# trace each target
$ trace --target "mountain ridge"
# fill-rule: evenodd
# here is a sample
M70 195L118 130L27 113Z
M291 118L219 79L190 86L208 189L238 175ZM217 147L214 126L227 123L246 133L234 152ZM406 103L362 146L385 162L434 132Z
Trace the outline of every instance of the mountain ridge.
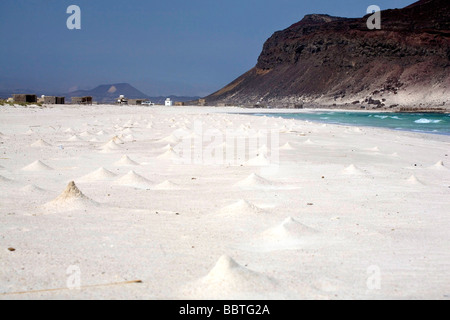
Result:
M265 43L257 62L256 66L220 90L206 97L207 103L212 105L223 104L246 105L268 105L280 107L300 107L304 105L367 105L373 103L375 107L395 105L410 106L424 104L450 106L450 8L448 0L421 0L401 9L385 10L381 12L382 30L369 30L366 24L369 14L362 18L345 18L314 14L305 16L302 20L283 30L275 32Z

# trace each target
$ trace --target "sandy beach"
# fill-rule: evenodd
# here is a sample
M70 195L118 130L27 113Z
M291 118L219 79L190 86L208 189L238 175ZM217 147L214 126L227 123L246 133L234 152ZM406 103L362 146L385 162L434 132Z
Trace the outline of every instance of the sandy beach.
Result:
M241 114L250 111L236 108L179 107L60 106L52 108L1 107L0 112L0 299L404 299L450 299L450 137L364 127L343 126ZM244 153L236 152L244 141Z

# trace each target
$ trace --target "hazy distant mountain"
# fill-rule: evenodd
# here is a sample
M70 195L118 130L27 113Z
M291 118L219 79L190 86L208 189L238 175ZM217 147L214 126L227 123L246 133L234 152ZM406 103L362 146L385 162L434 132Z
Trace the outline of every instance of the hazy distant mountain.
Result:
M113 84L101 85L91 90L79 90L75 91L65 94L66 98L88 96L92 96L94 101L101 103L111 103L115 102L120 95L124 95L126 98L133 99L150 99L150 97L127 83L120 83L118 84Z
M64 94L69 102L71 97L92 96L94 101L101 103L115 103L117 99L120 95L124 95L127 99L147 99L155 103L159 104L163 104L166 98L170 98L174 101L178 101L182 102L196 100L200 97L176 96L167 96L151 97L135 88L127 83L121 83L117 84L113 84L101 85L91 90L80 90Z

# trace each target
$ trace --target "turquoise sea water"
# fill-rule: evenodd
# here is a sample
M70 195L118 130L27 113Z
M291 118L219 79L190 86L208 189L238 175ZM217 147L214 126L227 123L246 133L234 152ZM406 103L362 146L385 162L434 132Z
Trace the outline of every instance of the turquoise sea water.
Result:
M345 125L377 127L398 130L446 135L450 135L450 114L426 113L378 113L356 112L332 112L326 111L322 112L287 113L277 113L257 114L273 117L280 117L290 119L306 120L315 122L335 124Z

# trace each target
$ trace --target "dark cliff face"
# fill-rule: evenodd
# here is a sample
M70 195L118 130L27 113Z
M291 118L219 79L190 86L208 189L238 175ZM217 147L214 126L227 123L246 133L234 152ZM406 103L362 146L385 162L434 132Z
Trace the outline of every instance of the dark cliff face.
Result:
M422 0L400 10L386 10L381 13L382 30L368 30L366 23L368 16L358 19L351 19L319 15L308 15L301 21L282 31L276 32L265 44L256 66L221 90L206 98L208 103L253 104L259 103L277 106L287 106L309 102L315 102L323 104L338 103L348 103L356 100L363 101L367 99L385 99L387 103L416 104L420 102L439 104L450 100L450 0Z

